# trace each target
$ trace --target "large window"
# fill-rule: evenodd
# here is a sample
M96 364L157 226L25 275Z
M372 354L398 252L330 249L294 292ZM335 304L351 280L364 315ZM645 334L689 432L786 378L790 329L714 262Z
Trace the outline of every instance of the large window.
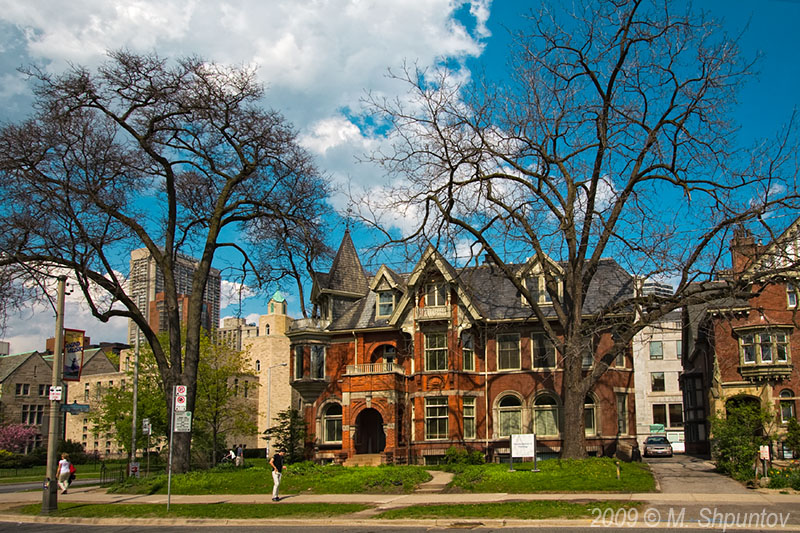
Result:
M498 370L520 369L520 339L519 334L503 334L497 336L498 356Z
M662 341L650 341L649 346L650 360L659 360L663 359L663 345Z
M795 402L793 398L793 391L785 389L780 392L780 409L781 423L786 424L788 423L790 419L795 417Z
M543 334L538 334L533 336L534 362L534 367L539 368L554 368L556 364L555 347L549 338Z
M476 439L476 397L465 397L463 400L463 425L464 439Z
M447 286L445 283L436 283L434 284L429 284L425 286L425 306L446 306Z
M447 338L446 333L425 333L425 371L438 371L447 370Z
M789 308L796 308L798 304L798 294L797 289L794 283L787 283L786 289L787 293L787 304Z
M464 333L462 336L462 350L463 364L462 369L465 371L474 371L475 369L474 340L472 334L468 333Z
M651 372L651 390L654 392L665 392L665 377L664 372Z
M325 376L325 346L319 345L311 345L311 379L323 379Z
M745 333L740 336L740 353L742 364L760 364L783 363L787 362L789 358L789 338L787 332L779 330L767 331L762 331Z
M669 404L669 427L683 427L683 408L682 404L678 403Z
M660 424L667 427L667 408L666 404L652 404L653 417L652 418L653 424Z
M628 419L627 394L623 393L617 393L616 396L617 418L618 434L623 435L628 434Z
M395 302L394 293L391 291L383 291L378 293L378 310L377 315L380 317L386 317L391 315L394 310Z
M536 398L534 402L534 432L537 436L557 436L560 432L560 412L557 399L553 396L549 394L543 394Z
M585 398L584 409L584 414L585 436L593 436L597 434L595 402L591 395L587 395Z
M426 398L425 411L425 440L438 440L449 438L448 427L448 403L446 397L437 397L433 398Z
M520 399L512 395L507 395L500 399L498 404L499 412L499 437L508 437L513 434L518 434L522 433L522 423L521 419L522 409L522 404Z
M329 443L340 443L342 440L342 408L340 404L336 403L331 403L326 409L323 416L323 432L324 442Z
M22 405L22 416L21 423L31 425L39 425L42 423L44 412L44 405Z

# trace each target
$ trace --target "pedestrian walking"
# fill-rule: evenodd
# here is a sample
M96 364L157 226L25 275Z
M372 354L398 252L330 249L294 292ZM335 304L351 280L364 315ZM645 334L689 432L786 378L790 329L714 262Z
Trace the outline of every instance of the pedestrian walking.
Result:
M279 450L270 460L269 464L272 466L273 487L272 496L272 501L280 501L279 492L279 488L281 481L283 471L286 467L284 464L284 450Z
M243 448L241 444L237 447L236 454L235 466L239 467L243 466Z
M62 453L61 458L58 464L58 485L62 490L62 494L66 494L69 485L69 481L71 474L71 464L69 460L69 455L66 453Z

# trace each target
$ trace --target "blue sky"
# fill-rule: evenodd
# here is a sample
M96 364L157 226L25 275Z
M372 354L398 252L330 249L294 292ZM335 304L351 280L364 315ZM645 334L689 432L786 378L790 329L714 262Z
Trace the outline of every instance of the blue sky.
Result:
M0 0L0 122L18 121L30 113L30 91L15 68L35 62L56 73L72 62L92 67L102 61L104 50L122 47L169 56L196 54L225 63L255 64L268 89L267 104L281 110L299 129L301 142L314 154L320 167L340 189L369 186L385 179L376 168L354 162L356 157L380 144L381 136L354 121L366 90L392 97L400 88L385 76L388 69L410 61L425 67L443 59L500 78L505 74L509 33L526 22L521 15L540 7L539 1L507 0L462 2L454 0L355 0L345 1L250 0L227 3L213 0L76 0L65 4L58 0L27 2ZM740 141L746 145L774 134L800 103L800 64L795 57L800 48L800 34L795 27L800 17L800 0L716 1L694 1L694 8L707 10L713 17L725 19L725 28L732 33L745 32L740 45L749 57L762 52L761 74L742 91L735 119L741 126ZM44 339L53 335L53 313L49 305L35 305L10 318L5 336L14 352L43 348ZM125 321L105 325L93 320L76 299L69 298L66 326L87 330L93 341L125 339ZM244 316L266 311L264 299L251 299L243 309ZM337 247L345 228L342 222L333 231L330 244ZM335 208L343 210L347 201L341 194L331 200ZM290 313L300 312L295 296L289 295ZM223 316L235 313L234 306L223 310ZM365 244L357 231L357 246Z

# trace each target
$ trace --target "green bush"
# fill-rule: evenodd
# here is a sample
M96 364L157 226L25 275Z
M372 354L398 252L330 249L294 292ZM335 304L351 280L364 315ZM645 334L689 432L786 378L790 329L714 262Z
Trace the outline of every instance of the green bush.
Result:
M484 454L478 450L472 450L468 448L463 448L452 446L445 452L444 465L475 465L484 464L485 460Z
M69 453L69 459L71 463L79 465L86 463L88 459L83 446L81 443L67 440L59 442L58 453L59 458L62 453Z
M723 416L719 413L711 419L712 437L712 457L717 468L721 472L740 481L748 481L754 478L754 469L761 445L768 444L769 438L765 431L773 416L759 404L744 401L738 402L734 398L728 401L727 416Z

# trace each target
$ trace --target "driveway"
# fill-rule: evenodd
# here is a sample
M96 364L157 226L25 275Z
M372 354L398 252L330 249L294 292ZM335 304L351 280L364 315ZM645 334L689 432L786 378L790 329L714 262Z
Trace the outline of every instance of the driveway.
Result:
M643 459L648 463L658 482L662 493L730 494L742 494L751 492L741 484L725 476L715 472L713 463L709 460L689 455L677 454L670 458L649 458Z

